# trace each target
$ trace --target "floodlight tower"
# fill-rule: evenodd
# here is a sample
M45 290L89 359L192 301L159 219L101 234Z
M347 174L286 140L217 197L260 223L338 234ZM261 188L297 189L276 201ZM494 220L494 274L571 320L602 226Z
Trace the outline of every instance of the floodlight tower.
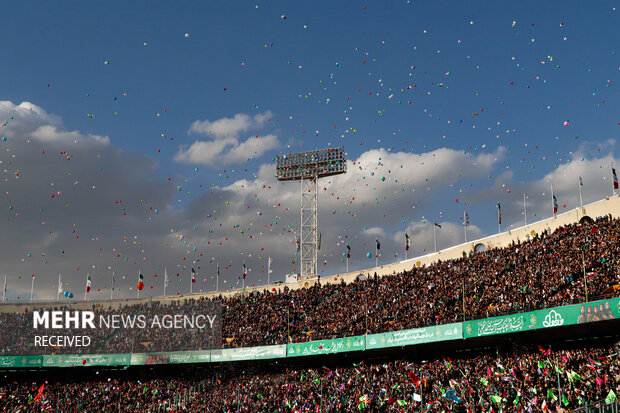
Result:
M346 164L344 148L327 149L276 156L276 169L277 179L281 181L299 180L301 185L301 205L300 232L298 248L301 255L301 268L300 275L302 279L317 277L318 273L317 261L320 244L320 236L318 232L318 201L317 182L319 178L346 173Z

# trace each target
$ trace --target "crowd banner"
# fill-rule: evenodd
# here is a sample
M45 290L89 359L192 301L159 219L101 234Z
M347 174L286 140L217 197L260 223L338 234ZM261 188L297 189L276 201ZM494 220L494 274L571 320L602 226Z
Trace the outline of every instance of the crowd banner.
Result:
M620 298L610 299L533 311L532 312L468 321L464 322L464 337L467 338L534 330L609 320L620 318Z
M295 357L315 355L320 355L365 350L365 336L355 336L353 337L349 337L334 339L301 343L293 343L287 345L287 357Z
M0 356L0 368L17 368L38 367L42 367L42 356Z
M86 367L93 366L107 366L130 365L131 354L98 354L96 355L66 355L42 356L42 367L78 367L82 366Z
M270 346L263 346L242 348L220 349L213 349L211 352L211 362L239 361L248 360L256 360L280 358L286 357L286 345L272 345Z
M454 323L445 325L433 326L385 333L366 335L366 349L376 349L389 347L404 346L443 341L463 339L463 330L462 323Z

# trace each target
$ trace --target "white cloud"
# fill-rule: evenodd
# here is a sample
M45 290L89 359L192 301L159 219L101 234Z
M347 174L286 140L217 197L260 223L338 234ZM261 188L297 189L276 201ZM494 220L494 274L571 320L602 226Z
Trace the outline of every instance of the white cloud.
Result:
M262 128L272 115L270 111L252 116L245 114L237 114L232 118L223 118L213 121L206 120L202 121L195 121L191 126L188 132L214 137L212 140L203 141L197 140L189 146L181 147L173 159L177 162L185 162L193 164L211 165L215 166L220 163L238 163L260 156L277 147L279 143L276 135L272 134L251 136L244 140L239 140L239 133Z
M86 140L104 145L109 145L109 139L110 138L92 134L84 135L77 131L65 131L59 130L57 126L51 125L45 125L40 127L31 133L32 137L42 142L76 143L81 140L81 141Z
M602 199L611 194L612 190L612 180L611 165L618 162L611 153L615 140L610 140L596 145L597 148L605 149L603 157L598 150L592 151L590 147L595 146L587 142L583 143L579 151L573 153L570 161L559 165L543 177L526 183L514 181L514 173L506 172L496 178L493 186L482 189L471 197L471 201L477 204L488 204L489 213L496 213L495 205L498 200L502 203L502 210L503 228L518 227L524 224L524 215L523 195L526 194L527 214L528 223L548 218L553 215L551 191L551 184L558 203L558 214L580 206L579 189L579 177L581 176L583 184L581 188L584 205Z
M251 129L258 129L264 126L267 120L273 115L268 111L251 117L249 115L240 113L231 118L223 118L213 121L206 120L202 121L196 120L190 127L188 133L195 133L205 135L213 135L218 138L230 136L234 137L238 137L240 132L245 132Z
M270 134L251 137L240 143L238 139L229 137L208 141L196 141L190 146L185 148L181 148L174 157L174 161L179 162L185 162L193 164L211 165L215 165L219 163L239 163L249 159L262 156L265 153L277 147L279 143L276 135Z

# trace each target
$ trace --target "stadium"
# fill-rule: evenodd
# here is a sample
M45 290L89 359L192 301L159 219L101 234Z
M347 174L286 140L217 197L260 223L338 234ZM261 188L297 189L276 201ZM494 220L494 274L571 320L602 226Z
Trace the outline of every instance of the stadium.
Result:
M615 153L620 145L620 18L617 1L475 1L440 0L262 1L81 0L56 2L1 2L0 159L0 413L184 413L313 413L452 412L471 413L620 412L620 190Z
M618 295L618 262L620 219L620 198L614 197L539 222L422 257L323 280L307 281L271 289L260 286L236 293L76 303L70 308L93 313L95 317L111 313L129 316L139 314L148 319L166 314L211 313L221 315L221 324L192 329L186 325L172 333L156 334L149 330L133 329L125 324L112 333L67 325L40 331L59 336L88 334L93 337L87 353L75 353L76 347L32 347L32 311L66 310L55 303L30 305L4 304L1 309L2 343L0 396L3 411L204 411L313 411L616 411L614 384L618 378L620 299Z

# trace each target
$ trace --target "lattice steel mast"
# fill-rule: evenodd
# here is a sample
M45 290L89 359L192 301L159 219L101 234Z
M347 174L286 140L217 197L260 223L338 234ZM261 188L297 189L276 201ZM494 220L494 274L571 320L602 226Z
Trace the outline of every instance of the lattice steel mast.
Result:
M281 181L294 180L299 180L301 191L299 250L301 258L300 274L302 278L318 277L318 251L320 247L320 235L318 231L318 179L323 177L346 173L346 162L344 148L340 148L319 150L286 155L276 156L276 167L277 179Z

